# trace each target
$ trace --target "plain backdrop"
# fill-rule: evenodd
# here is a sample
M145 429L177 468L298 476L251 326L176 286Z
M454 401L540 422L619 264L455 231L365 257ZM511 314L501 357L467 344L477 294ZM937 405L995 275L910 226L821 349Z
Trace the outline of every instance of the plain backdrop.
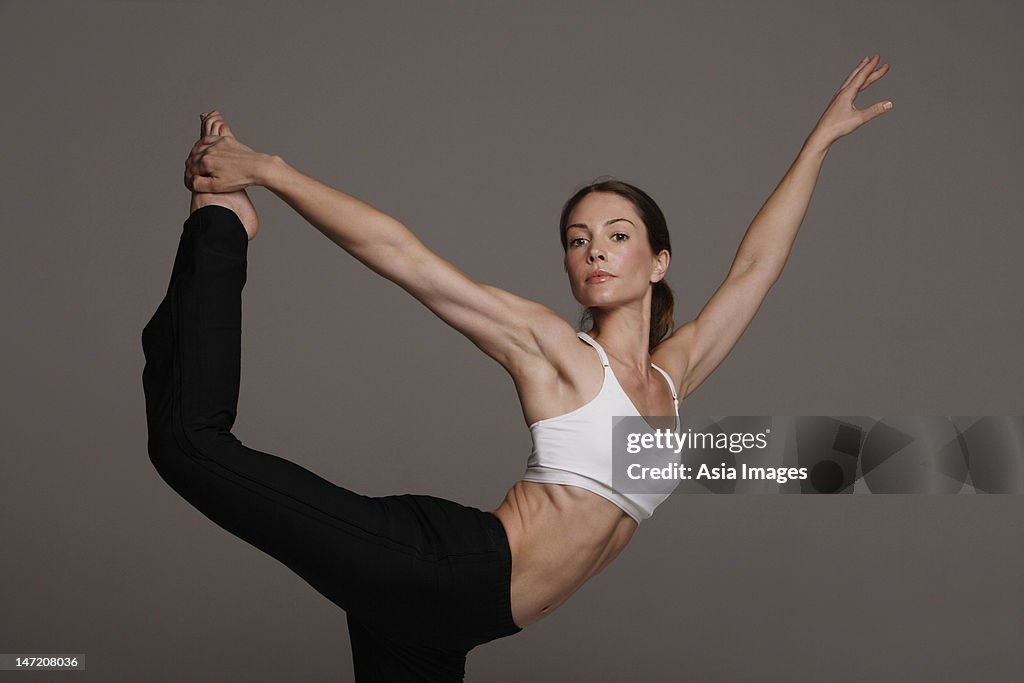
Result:
M189 199L181 174L203 110L220 108L241 140L388 212L470 276L548 305L574 323L580 315L562 271L556 219L574 189L604 174L635 183L657 199L671 224L677 321L692 319L725 276L741 236L792 161L837 88L863 55L879 53L892 70L856 100L861 107L891 98L895 109L832 146L787 268L731 357L681 408L691 415L1024 415L1021 304L1021 4L1010 2L195 2L35 1L0 2L3 152L0 164L3 302L0 507L0 653L86 653L87 673L6 675L18 680L175 681L348 681L352 667L344 614L282 565L216 527L166 486L147 460L140 333L166 290ZM751 496L675 495L642 525L627 551L548 619L470 653L467 681L1017 681L1024 665L1022 496ZM358 264L266 190L250 190L263 225L251 247L243 308L242 387L235 433L246 445L286 457L341 485L368 494L427 493L492 510L524 470L530 443L512 383L501 368L401 290Z

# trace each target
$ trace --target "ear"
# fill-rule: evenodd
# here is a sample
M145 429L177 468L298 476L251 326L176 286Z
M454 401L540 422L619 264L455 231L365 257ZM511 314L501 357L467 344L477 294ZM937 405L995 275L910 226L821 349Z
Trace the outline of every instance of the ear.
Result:
M671 260L671 256L667 250L663 250L653 257L652 263L653 267L652 271L651 280L652 284L660 281L665 277Z

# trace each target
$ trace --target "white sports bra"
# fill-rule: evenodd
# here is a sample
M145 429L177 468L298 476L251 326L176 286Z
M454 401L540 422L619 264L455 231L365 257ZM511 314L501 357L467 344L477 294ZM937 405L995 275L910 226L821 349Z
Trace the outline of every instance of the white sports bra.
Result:
M622 509L638 523L652 516L655 508L671 493L623 493L614 489L612 456L613 442L613 416L640 416L639 412L618 381L601 346L586 333L578 332L578 337L597 350L604 368L604 380L600 391L594 399L569 413L535 422L530 426L533 448L522 480L542 483L571 485L583 488L603 497ZM679 430L678 399L674 384L668 373L651 363L652 367L664 376L672 394L676 416L675 431Z

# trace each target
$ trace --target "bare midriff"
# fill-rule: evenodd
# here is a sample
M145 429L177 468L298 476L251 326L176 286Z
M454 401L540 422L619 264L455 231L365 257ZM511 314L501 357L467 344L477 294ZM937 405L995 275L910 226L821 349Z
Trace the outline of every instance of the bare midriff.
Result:
M576 486L519 481L509 491L501 505L492 512L504 525L512 555L511 602L513 620L520 628L535 623L554 611L589 579L604 569L628 543L638 524L620 508L599 495Z

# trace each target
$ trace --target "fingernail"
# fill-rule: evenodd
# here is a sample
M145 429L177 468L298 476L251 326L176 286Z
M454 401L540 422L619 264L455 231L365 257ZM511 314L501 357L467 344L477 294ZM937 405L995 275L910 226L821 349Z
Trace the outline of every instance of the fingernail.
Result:
M889 110L892 108L893 104L890 100L889 102L885 102L883 105L883 109L885 110Z

